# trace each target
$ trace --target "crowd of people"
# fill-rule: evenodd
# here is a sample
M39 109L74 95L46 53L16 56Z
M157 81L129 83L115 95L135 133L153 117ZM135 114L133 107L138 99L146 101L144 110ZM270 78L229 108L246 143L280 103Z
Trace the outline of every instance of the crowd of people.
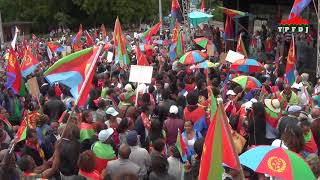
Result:
M222 99L229 122L231 132L239 137L234 140L238 154L258 145L272 145L288 149L298 154L307 161L315 176L320 177L319 149L320 145L320 79L316 84L310 83L308 73L300 73L293 85L287 84L284 79L284 69L275 65L275 61L265 61L265 70L257 73L240 73L230 69L230 64L223 64L205 71L201 69L191 69L187 66L170 60L167 45L156 44L151 53L146 53L149 64L154 67L151 84L137 84L129 82L129 68L107 61L105 56L98 63L86 107L82 109L74 107L75 100L70 93L69 88L59 83L49 85L42 73L63 55L58 53L55 57L49 60L46 53L46 39L37 39L40 46L37 53L40 63L37 69L24 80L36 77L40 88L41 97L37 99L28 94L24 97L15 94L11 88L7 88L5 83L6 75L2 72L0 98L1 109L0 120L0 179L6 180L23 179L29 180L38 178L53 179L90 179L94 180L107 179L117 180L124 179L148 179L153 180L198 179L202 150L207 131L210 124L210 99L208 88L212 91L215 97ZM241 74L254 76L264 85L260 88L248 91L230 80ZM202 32L196 36L207 36L215 44L218 56L224 49L223 40L219 28L209 28L210 31ZM70 30L51 31L49 41L57 41L66 46L71 46ZM178 132L181 132L183 140L187 147L187 161L183 162L176 143ZM253 37L259 39L258 50L260 54L266 50L263 44L268 40L265 27ZM16 133L22 122L26 122L28 126L24 140L17 142ZM239 171L225 167L223 179L239 179ZM244 173L247 179L259 179L265 176L244 167ZM136 64L135 50L131 50L131 64ZM272 43L272 53L276 53L277 41ZM205 50L195 44L192 49ZM161 37L170 42L170 35ZM139 41L131 35L132 42ZM138 99L135 107L136 93ZM260 32L264 38L260 40ZM7 119L12 126L8 125Z

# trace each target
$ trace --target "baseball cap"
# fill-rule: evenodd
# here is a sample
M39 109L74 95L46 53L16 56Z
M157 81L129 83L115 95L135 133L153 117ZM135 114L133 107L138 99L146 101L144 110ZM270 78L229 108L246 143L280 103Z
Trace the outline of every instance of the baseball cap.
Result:
M114 132L115 131L111 128L107 128L109 129L102 130L99 132L98 137L99 141L106 141Z
M134 130L129 132L128 133L126 139L128 145L131 146L135 146L137 142L138 138L138 135L136 131Z
M169 110L169 113L172 114L177 114L178 112L178 107L176 105L172 105Z
M113 107L109 107L106 112L106 114L112 115L113 116L117 116L119 114Z

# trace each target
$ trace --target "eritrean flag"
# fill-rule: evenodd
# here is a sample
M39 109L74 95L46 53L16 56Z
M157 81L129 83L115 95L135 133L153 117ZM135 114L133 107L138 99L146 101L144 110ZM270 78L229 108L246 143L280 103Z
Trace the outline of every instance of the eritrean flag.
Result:
M81 142L87 139L91 139L92 137L92 136L96 134L92 125L87 123L81 123L80 126L80 142Z
M7 130L12 131L12 127L13 128L10 122L9 121L4 115L0 114L0 119L6 126Z
M240 34L238 40L237 44L236 51L242 54L246 57L248 57L247 50L246 52L244 41L243 43L242 37Z
M21 122L21 124L16 134L16 137L15 137L18 143L19 142L25 140L26 138L28 126L28 122L24 120Z
M185 161L186 163L187 157L187 146L183 140L182 135L180 131L180 129L178 129L177 139L176 140L176 144L175 144L178 149L179 152L184 163Z
M33 55L31 51L31 47L29 47L25 52L25 54L21 64L21 68L22 74L23 77L27 77L30 74L34 72L39 64L39 62L37 58Z
M181 14L180 5L178 0L172 0L171 9L171 20L170 29L174 29L173 28L175 25L177 20L179 21Z
M160 22L158 23L152 27L142 34L141 38L143 38L146 42L147 44L151 44L152 42L152 36L158 33L160 29L161 25L162 27L162 22Z
M194 124L194 129L197 131L202 132L202 131L207 129L208 127L206 120L206 113L203 108L199 107L193 111L190 112L187 108L185 108L184 113L184 118L186 121L189 120L193 122Z
M209 97L211 98L211 102L210 115L210 121L211 123L217 110L217 101L213 94L211 87L208 87Z
M93 64L94 57L98 51L98 46L93 48L89 48L76 52L65 57L59 60L52 65L48 70L43 73L48 82L51 84L58 82L70 88L70 92L75 99L80 98L78 104L81 107L85 105L90 88L94 73L94 71L89 75L89 70L92 65L95 70L96 64ZM84 88L85 88L81 97L79 95L81 88L84 85L85 77L90 76L87 83Z
M116 61L121 62L119 63L128 65L130 64L130 60L126 50L126 40L122 32L121 25L119 20L117 17L115 24L113 37L115 48Z
M76 35L72 40L72 45L74 52L82 50L82 46L81 37L83 32L82 25L83 24L80 24L78 33Z
M285 75L285 79L288 84L293 85L296 79L295 74L296 55L295 44L294 36L292 36L292 38L289 50L287 59Z
M273 128L275 129L276 127L277 129L278 121L280 118L280 114L277 113L272 111L267 107L265 107L266 116L266 120L268 124L269 125Z
M114 150L113 149L111 145L103 143L104 142L98 141L97 141L91 148L94 153L96 157L96 165L95 169L99 172L101 173L103 169L105 169L106 166L108 161L116 159L116 155Z
M47 42L47 46L53 54L53 52L62 52L64 50L63 46L61 46L58 42L52 41L51 42Z
M177 25L176 24L176 29L174 31L172 42L169 50L169 54L171 61L177 60L176 59L181 57L185 53L184 42L183 35L181 31L179 29Z
M305 143L304 150L310 153L317 153L318 151L318 149L317 144L316 144L311 130L309 130L309 132L305 135L304 136Z
M14 52L13 48L10 48L9 52L8 63L6 70L7 82L7 89L12 88L15 94L19 94L21 96L25 96L26 92L24 82L22 78L21 70L17 59Z
M210 125L208 131L206 135L201 158L200 164L199 175L199 179L222 179L223 170L222 163L226 164L229 167L235 169L239 169L240 167L239 161L237 161L238 156L233 148L230 130L227 122L227 118L222 104L218 104L218 108Z
M300 13L310 4L311 0L295 0L290 13L291 14L295 15L292 17L300 16ZM289 15L289 19L293 18L291 17L293 16Z

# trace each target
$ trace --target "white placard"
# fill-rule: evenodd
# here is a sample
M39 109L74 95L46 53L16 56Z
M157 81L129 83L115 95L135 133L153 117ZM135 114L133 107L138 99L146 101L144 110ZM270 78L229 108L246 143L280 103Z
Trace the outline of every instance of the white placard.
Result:
M244 59L245 57L245 56L237 52L230 50L229 50L226 57L226 61L230 62L231 63L232 63L240 59Z
M113 58L113 53L109 51L107 53L107 62L111 63Z
M150 84L151 83L153 68L152 66L145 66L131 65L130 71L129 82L133 82L144 83Z

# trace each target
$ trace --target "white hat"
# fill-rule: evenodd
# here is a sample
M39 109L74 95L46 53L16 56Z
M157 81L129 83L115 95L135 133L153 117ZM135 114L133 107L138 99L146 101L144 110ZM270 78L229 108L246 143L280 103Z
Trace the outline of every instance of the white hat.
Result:
M235 96L237 94L232 90L228 90L226 94L227 96L230 95L231 95Z
M287 145L286 147L283 141L279 139L275 139L272 143L271 146L275 146L285 148L283 149L288 149Z
M139 93L144 93L147 87L146 84L142 83L141 85L140 83L137 89Z
M169 108L169 113L172 114L177 114L178 112L178 107L175 105L171 105L170 110Z
M265 99L264 102L267 107L267 108L276 113L280 113L281 110L280 105L280 101L277 99Z
M103 142L107 140L114 132L115 131L111 128L107 128L109 129L102 130L99 132L98 137L99 141L103 141Z
M298 90L302 88L300 87L304 86L300 83L299 84L295 82L294 83L291 87L291 88L298 89Z
M289 106L288 109L288 113L291 114L299 112L302 110L302 107L297 105L291 105L293 106Z
M119 114L113 107L109 107L106 112L106 114L112 115L113 116L117 116Z
M133 90L131 84L126 84L124 89L127 91L132 91Z

